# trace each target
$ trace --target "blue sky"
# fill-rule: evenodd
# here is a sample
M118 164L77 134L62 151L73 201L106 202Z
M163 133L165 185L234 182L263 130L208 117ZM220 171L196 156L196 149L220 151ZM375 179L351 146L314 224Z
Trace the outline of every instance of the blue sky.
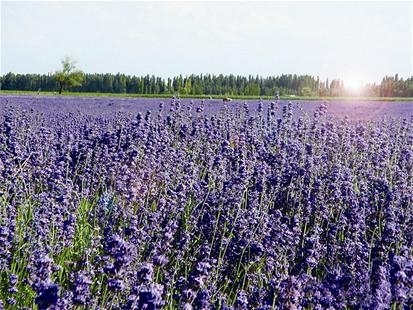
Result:
M91 73L122 73L139 75L152 74L163 77L205 73L273 76L285 73L298 74L308 74L325 78L361 79L366 82L379 82L383 76L397 74L405 78L413 75L413 46L412 2L373 2L326 1L318 2L305 1L225 2L220 1L194 2L102 1L98 2L62 1L32 1L28 2L1 1L1 73L43 73L52 72L60 68L60 60L66 55L76 58L79 69Z

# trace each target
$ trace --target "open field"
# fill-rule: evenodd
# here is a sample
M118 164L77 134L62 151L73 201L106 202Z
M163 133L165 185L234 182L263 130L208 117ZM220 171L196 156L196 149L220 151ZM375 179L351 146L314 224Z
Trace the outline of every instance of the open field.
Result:
M157 112L161 102L166 113L173 107L171 98L114 97L96 96L84 97L72 96L14 95L10 94L1 96L0 101L3 105L14 104L25 109L31 109L45 113L53 113L57 112L74 113L80 111L92 116L103 115L110 117L116 113L124 114L145 113L149 110ZM350 121L365 120L378 120L382 118L403 117L409 117L413 110L413 101L382 101L360 100L295 100L291 100L295 110L294 117L302 117L307 114L311 116L320 104L326 105L331 116L342 118L347 116ZM250 113L256 115L259 109L260 101L263 106L263 113L267 114L272 104L274 108L274 116L281 117L283 107L287 105L290 100L281 100L276 103L272 100L258 100L235 99L225 105L231 112L238 113L247 104ZM179 103L187 109L192 107L192 114L195 113L196 107L202 105L203 112L209 116L219 113L224 106L221 98L215 99L182 98Z
M409 309L413 303L413 102L332 101L237 100L224 104L222 100L139 98L117 98L58 96L18 96L8 94L0 99L0 308L59 309L395 309Z
M20 95L37 96L35 95L48 96L91 97L104 97L127 98L165 98L170 99L172 95L170 94L145 94L123 93L97 93L93 92L89 93L85 92L63 92L62 95L57 95L56 92L45 92L43 91L39 93L35 91L14 91L0 90L0 95ZM301 100L314 101L327 100L332 101L336 100L345 101L382 101L391 102L395 101L400 102L413 102L413 97L313 97L291 96L281 96L280 100ZM234 99L245 100L258 100L260 96L243 96L221 95L200 95L196 96L192 95L181 95L181 98L206 99L212 98L215 99L221 99L225 97L230 97ZM262 96L262 99L267 100L274 100L274 97Z

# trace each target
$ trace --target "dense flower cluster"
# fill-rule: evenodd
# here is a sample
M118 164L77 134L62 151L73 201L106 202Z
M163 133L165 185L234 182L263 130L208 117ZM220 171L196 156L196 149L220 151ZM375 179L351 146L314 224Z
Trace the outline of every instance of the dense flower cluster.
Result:
M331 112L335 103L249 102L223 103L174 99L139 109L131 103L112 99L101 102L73 99L64 102L41 98L1 97L0 111L0 308L75 309L370 309L408 308L413 305L413 121L411 113L402 117L383 117L379 115L353 118Z

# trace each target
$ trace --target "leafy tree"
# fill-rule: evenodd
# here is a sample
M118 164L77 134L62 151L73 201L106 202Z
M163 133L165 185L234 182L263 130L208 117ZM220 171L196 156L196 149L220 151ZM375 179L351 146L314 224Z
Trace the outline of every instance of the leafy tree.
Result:
M310 87L306 86L302 88L300 92L301 97L302 96L309 97L313 95L313 94Z
M77 86L81 86L84 78L84 73L76 68L76 62L66 55L65 58L61 60L62 66L62 70L56 71L55 74L55 78L59 85L59 94L61 94L63 90L69 88Z
M57 82L59 82L61 92L66 88L71 87L73 91L84 92L155 94L216 95L232 96L237 95L266 96L273 96L277 91L282 95L327 96L339 96L346 95L343 91L343 81L339 79L325 80L308 75L299 75L285 74L278 76L262 77L250 75L244 76L204 74L185 76L181 75L166 79L152 75L140 76L132 76L119 73L115 74L109 73L102 74L94 73L83 73L75 67L74 62L66 57L62 62L64 70L49 74L15 74L10 72L0 77L0 89L8 90L45 91L55 91ZM413 97L413 77L405 79L397 74L393 76L386 76L380 84L367 84L363 89L363 96L387 96Z
M17 89L16 84L16 75L13 73L9 72L3 77L2 88L2 89L9 90L13 90Z

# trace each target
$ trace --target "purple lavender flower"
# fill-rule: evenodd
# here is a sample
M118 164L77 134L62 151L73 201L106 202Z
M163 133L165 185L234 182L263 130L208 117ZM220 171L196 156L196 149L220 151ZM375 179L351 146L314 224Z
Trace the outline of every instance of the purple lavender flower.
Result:
M238 292L235 304L236 309L248 309L248 297L246 292L242 290Z
M117 234L114 234L104 240L104 248L106 253L111 259L108 264L106 269L110 273L115 273L119 274L123 272L126 267L132 262L133 258L133 253L134 249L132 245L127 242Z
M165 303L162 298L163 292L164 289L162 285L158 284L152 284L148 286L142 286L139 291L139 309L151 309L155 310L157 309L161 309L162 307Z
M406 308L413 303L412 230L412 185L411 181L413 130L411 119L376 119L377 103L373 104L374 113L363 119L362 115L343 116L350 106L362 112L370 103L335 103L328 106L319 102L248 101L244 104L174 98L171 102L159 103L159 99L43 98L0 96L0 150L0 269L3 273L2 307L20 308L36 302L43 309L70 309L77 306L93 309L155 309L165 307L178 307L188 309L271 309L275 308L334 309ZM20 305L22 294L32 288L34 298Z
M73 292L74 290L73 302L77 304L83 305L87 305L86 304L91 297L91 291L90 289L93 282L89 274L85 271L81 271L76 274L75 279L73 285L74 287Z
M117 279L112 278L108 280L108 288L113 291L117 292L121 291L125 289L125 285L123 280Z
M59 297L59 286L54 283L42 282L37 285L37 297L35 298L35 302L39 309L47 309L51 306L57 304Z

